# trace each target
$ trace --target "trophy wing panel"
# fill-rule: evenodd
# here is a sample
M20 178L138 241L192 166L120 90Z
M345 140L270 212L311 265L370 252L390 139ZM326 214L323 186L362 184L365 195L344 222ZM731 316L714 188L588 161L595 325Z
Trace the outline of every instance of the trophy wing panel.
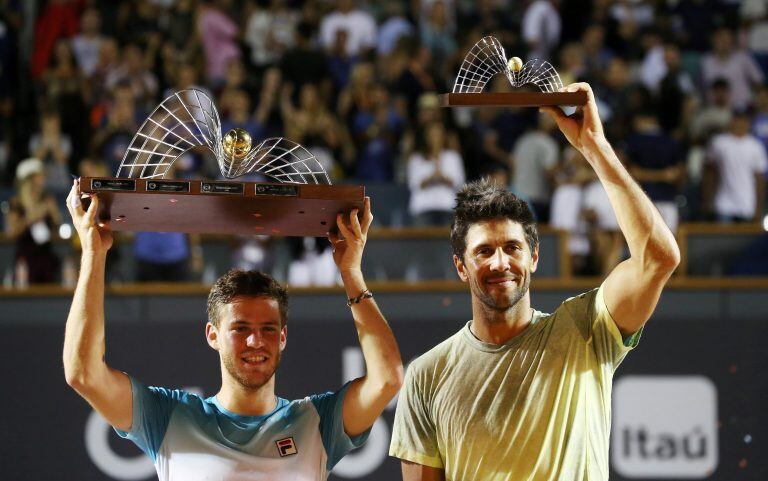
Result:
M200 146L207 147L219 160L220 167L222 158L221 123L214 103L206 93L196 89L187 89L175 93L168 97L149 115L131 141L122 160L116 177L147 178L163 178L174 161L186 151Z
M230 163L226 177L237 177L249 173L258 172L278 182L287 183L310 184L332 184L326 170L320 162L310 151L300 144L282 137L272 137L264 140L254 148L239 162L234 161Z

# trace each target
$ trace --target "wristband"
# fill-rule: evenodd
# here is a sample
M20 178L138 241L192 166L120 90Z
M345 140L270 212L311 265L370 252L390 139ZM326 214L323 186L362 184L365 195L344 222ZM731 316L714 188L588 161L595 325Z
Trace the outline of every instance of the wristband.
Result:
M369 290L368 289L364 289L358 296L353 298L349 298L347 301L347 306L350 307L354 304L358 304L361 300L371 298L373 297L373 293Z

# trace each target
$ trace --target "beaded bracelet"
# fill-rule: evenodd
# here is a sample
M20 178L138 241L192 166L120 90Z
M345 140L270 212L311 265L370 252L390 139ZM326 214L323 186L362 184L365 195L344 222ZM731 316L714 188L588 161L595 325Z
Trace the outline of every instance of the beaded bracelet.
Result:
M358 304L361 300L371 298L373 297L373 293L369 290L368 289L364 289L361 293L361 294L356 297L347 299L347 306L351 306L353 304Z

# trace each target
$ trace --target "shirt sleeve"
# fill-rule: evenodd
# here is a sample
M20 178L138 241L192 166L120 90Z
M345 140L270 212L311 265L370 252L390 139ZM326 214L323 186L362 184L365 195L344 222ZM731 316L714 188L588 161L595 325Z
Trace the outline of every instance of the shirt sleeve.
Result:
M604 299L604 288L602 284L598 289L594 289L575 298L569 299L566 303L573 319L586 333L587 342L591 345L601 365L608 366L615 370L627 355L639 342L642 332L642 328L626 338L622 335L615 321L610 314Z
M173 391L162 388L148 387L131 377L132 399L132 424L129 431L115 430L119 436L132 441L154 461L155 461L167 429L172 412L181 395L181 391Z
M351 438L345 433L343 422L343 401L349 387L350 383L346 383L340 390L317 395L311 395L310 398L320 417L320 429L322 441L327 455L327 470L329 471L350 451L363 445L370 434L370 428L361 434Z
M439 452L435 425L425 404L423 388L419 385L417 370L414 366L414 362L407 369L403 387L399 395L390 446L389 455L400 459L435 468L444 469L444 464Z

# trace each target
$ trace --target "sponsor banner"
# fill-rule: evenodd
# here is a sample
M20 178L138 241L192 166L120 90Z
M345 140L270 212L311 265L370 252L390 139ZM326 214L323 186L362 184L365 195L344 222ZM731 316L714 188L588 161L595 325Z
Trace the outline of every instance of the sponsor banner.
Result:
M726 326L704 321L700 323L650 322L638 347L629 354L616 373L613 396L612 481L696 479L765 481L768 477L767 463L768 417L764 406L768 395L764 339L768 338L768 323L737 323ZM15 480L75 479L79 481L156 480L152 463L130 442L119 438L65 382L61 361L63 323L56 325L27 325L17 320L4 326L0 347L6 361L0 365L4 388L0 401L4 414L2 423L4 436L0 437L0 479ZM113 367L126 371L148 384L192 390L208 397L218 391L220 379L218 356L205 342L203 321L176 322L107 323L107 360ZM364 363L351 318L331 322L291 319L288 324L288 343L277 376L278 395L291 399L339 388L345 381L364 374ZM330 480L389 481L400 480L400 461L387 456L395 408L394 400L375 424L367 444L342 460L334 469ZM389 319L406 363L460 329L465 321L453 319L407 322ZM287 456L302 446L281 445Z
M628 478L653 478L704 479L714 472L718 464L717 389L711 380L702 376L633 376L629 375L619 379L614 386L613 402L612 465L617 472Z

